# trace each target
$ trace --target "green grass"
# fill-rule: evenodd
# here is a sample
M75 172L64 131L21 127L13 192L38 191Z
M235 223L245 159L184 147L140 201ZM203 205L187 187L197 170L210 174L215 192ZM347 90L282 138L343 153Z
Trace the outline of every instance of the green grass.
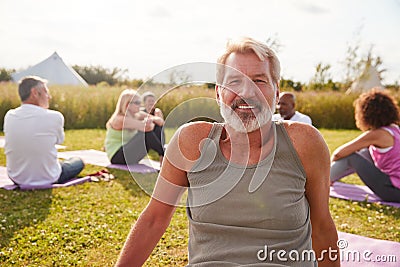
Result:
M149 196L140 189L127 171L110 170L117 178L110 182L87 183L73 187L34 191L12 191L0 190L0 266L112 266L115 262L131 226L135 221L149 200ZM369 203L330 199L331 212L338 230L370 237L400 242L400 209ZM169 227L147 262L145 266L183 266L187 261L187 221L184 208L178 208ZM70 130L66 132L66 150L91 149L102 149L105 130ZM330 151L333 151L336 147L358 135L358 131L324 130L320 130L328 143ZM88 165L81 175L88 174L101 169L100 167ZM140 175L136 173L136 178L143 179L155 178L155 174ZM0 165L5 165L4 149L0 149ZM355 175L346 182L359 183L359 179ZM167 134L167 140L174 131L170 130Z
M362 133L358 130L337 130L325 129L321 129L320 131L324 138L327 142L331 155L335 149L346 142L350 141ZM359 177L355 174L345 177L340 181L353 184L356 184L363 185L363 182L358 178Z

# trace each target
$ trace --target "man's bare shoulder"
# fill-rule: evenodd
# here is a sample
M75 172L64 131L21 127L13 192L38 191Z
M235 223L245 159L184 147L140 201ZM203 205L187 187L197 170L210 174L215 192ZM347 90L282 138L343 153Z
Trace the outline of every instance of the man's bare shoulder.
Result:
M315 171L323 169L324 170L329 169L330 158L329 154L329 150L326 143L324 139L318 130L314 127L308 124L296 122L284 122L285 127L296 151L302 163L304 169L308 177L315 177Z
M207 137L210 132L211 128L213 127L213 123L203 121L199 121L197 122L191 122L184 125L180 128L181 133L179 133L183 136L191 137L192 140L195 140L200 139L200 141L206 137Z
M175 151L178 145L180 153L186 158L191 160L195 160L199 158L200 154L200 147L203 140L207 138L213 126L213 123L206 122L200 121L202 122L194 122L188 123L180 127L175 134L171 142L172 148L173 146ZM170 147L170 145L167 146Z
M325 146L326 144L321 134L316 128L311 125L305 123L290 121L283 121L284 126L290 138L296 149L310 149L317 148L321 146Z
M205 122L201 121L199 122L193 122L185 124L185 125L180 128L179 137L180 144L190 146L193 148L198 147L202 140L203 140L208 137L209 134L213 126L213 123Z
M312 133L319 134L319 131L313 126L309 124L295 121L285 120L280 122L285 126L285 127L288 133L294 134L299 133L299 134L307 132L308 133Z

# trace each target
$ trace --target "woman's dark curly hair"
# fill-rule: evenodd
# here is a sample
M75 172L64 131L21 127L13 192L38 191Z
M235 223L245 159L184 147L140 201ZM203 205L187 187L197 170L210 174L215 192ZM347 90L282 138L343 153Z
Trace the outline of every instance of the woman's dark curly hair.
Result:
M362 94L354 101L356 125L360 130L365 131L372 129L377 129L384 126L387 126L393 123L398 125L400 121L400 113L399 108L395 99L390 95L388 91L382 91L377 88L373 88L371 91Z

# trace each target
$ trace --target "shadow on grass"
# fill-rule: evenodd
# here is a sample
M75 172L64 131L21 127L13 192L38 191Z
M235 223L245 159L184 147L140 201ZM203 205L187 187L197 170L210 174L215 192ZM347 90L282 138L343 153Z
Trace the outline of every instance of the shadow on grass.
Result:
M35 225L43 221L47 218L52 200L52 189L29 191L19 191L21 190L8 191L0 188L0 250L8 246L15 233L22 229Z

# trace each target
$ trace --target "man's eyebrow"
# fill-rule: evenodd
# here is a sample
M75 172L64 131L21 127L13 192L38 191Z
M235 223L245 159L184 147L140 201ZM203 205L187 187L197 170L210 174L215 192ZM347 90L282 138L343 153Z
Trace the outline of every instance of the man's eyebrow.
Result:
M232 79L239 78L248 77L242 74L229 74L227 75L226 76L227 79Z
M260 78L267 80L270 80L269 76L265 73L259 73L257 74L256 74L249 76L242 74L228 74L225 76L225 80L240 79L244 78L247 79L251 80L255 79Z
M252 75L252 78L260 78L269 79L268 75L265 73L260 73L258 74Z

